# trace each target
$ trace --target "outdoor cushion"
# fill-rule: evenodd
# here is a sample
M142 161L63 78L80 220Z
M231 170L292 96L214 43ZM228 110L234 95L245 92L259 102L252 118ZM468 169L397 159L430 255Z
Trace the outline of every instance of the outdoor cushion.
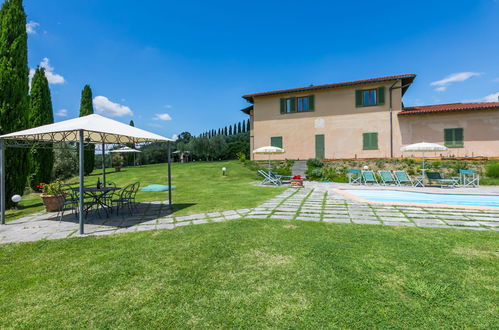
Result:
M155 192L164 191L168 191L169 188L168 185L152 184L139 189L141 190L139 191L148 191ZM171 186L172 190L176 188L175 186Z

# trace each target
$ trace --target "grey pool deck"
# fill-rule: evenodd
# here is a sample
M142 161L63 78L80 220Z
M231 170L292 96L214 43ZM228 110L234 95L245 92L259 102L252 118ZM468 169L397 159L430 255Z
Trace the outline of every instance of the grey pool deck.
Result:
M161 202L141 203L132 217L126 213L118 215L114 214L108 218L91 213L85 224L85 236L107 235L147 230L172 229L182 226L227 221L243 218L254 219L269 219L292 220L334 223L347 223L414 227L426 227L467 230L499 231L499 211L468 210L439 207L428 207L385 205L378 205L353 201L334 191L338 188L343 188L342 184L307 183L304 189L290 189L254 208L203 213L183 216L172 215L167 207L167 201ZM0 227L0 244L64 238L79 237L77 221L73 214L65 215L61 222L53 213L40 212L10 222ZM488 187L471 190L475 193L499 193L499 187ZM457 193L470 193L469 189L458 188L451 191ZM420 188L416 191L427 191L436 192L435 188ZM447 188L441 192L449 192Z

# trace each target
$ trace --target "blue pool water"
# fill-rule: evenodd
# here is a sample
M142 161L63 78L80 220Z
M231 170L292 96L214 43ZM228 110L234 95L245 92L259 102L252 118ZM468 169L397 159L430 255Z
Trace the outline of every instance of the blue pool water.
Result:
M483 195L461 194L451 194L431 193L413 192L390 190L367 190L349 189L344 191L366 200L373 201L391 202L424 203L431 204L454 205L487 206L485 207L499 207L499 195Z

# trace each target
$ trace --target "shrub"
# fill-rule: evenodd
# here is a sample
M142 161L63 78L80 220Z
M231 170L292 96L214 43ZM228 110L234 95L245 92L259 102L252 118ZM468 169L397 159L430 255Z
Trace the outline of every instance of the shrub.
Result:
M307 160L307 167L310 168L319 168L324 166L324 163L320 161L321 160L314 158L312 158Z
M237 152L236 155L239 160L239 161L244 162L246 159L246 154L243 152Z
M487 165L485 173L486 173L487 177L494 178L499 178L499 162L491 162L487 164Z

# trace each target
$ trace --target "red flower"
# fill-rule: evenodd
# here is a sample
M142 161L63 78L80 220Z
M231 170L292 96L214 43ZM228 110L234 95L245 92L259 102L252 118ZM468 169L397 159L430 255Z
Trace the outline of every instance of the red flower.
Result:
M299 180L301 180L302 179L300 175L295 175L297 176L293 176L292 179Z
M43 184L39 184L38 186L37 184L37 188L42 189L43 188Z

